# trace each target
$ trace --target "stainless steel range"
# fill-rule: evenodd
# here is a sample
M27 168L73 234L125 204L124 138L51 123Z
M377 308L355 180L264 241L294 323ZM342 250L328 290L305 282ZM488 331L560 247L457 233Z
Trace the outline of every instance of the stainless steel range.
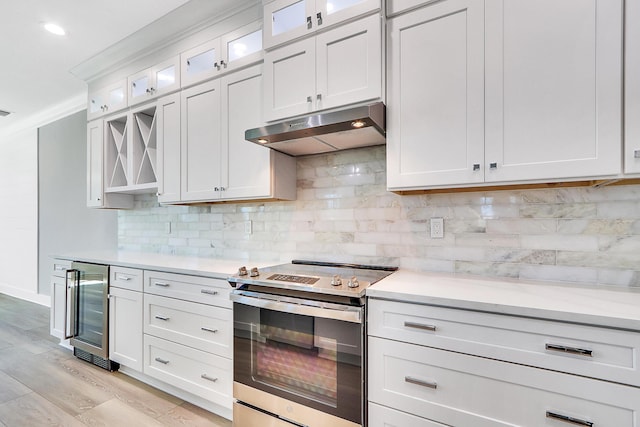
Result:
M231 295L234 309L234 427L262 426L315 426L350 427L366 425L365 384L366 366L365 289L398 269L388 267L295 260L290 263L261 269L240 268L237 274L228 279L234 288Z

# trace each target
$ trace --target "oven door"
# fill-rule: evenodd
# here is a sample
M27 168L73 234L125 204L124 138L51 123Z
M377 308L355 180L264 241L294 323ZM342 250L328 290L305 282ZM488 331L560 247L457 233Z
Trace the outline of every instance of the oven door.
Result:
M231 298L234 302L234 381L266 393L357 424L362 426L364 399L363 342L364 338L363 307L303 300L296 298L259 294L247 291L233 291ZM242 396L234 396L238 401L243 401ZM276 414L286 418L288 414ZM255 402L244 402L257 406ZM301 419L292 421L305 423Z

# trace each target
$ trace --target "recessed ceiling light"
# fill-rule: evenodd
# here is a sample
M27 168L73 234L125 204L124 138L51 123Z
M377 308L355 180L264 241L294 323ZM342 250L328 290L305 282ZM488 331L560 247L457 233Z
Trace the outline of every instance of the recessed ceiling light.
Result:
M10 114L10 112L9 111L1 110L0 111L0 117L4 117Z
M46 23L45 25L44 23L44 28L51 33L56 35L60 35L61 36L66 34L65 30L60 26L56 24L52 23Z

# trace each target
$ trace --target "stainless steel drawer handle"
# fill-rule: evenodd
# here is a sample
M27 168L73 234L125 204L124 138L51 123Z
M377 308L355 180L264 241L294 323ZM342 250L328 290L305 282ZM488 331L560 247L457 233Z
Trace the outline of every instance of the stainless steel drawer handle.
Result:
M217 382L218 380L218 378L211 377L206 374L201 374L201 378L213 382Z
M64 271L66 268L63 266L57 265L53 268L57 271Z
M219 292L217 291L206 289L201 289L201 293L211 295L218 295Z
M155 315L154 317L159 320L167 321L170 320L170 317L163 316L159 315Z
M413 322L405 321L404 324L405 327L413 328L435 332L436 330L436 326L432 325L422 324Z
M165 365L169 364L169 361L167 360L162 359L158 357L156 357L155 360L156 361L160 363Z
M592 427L595 423L587 421L567 416L547 411L546 413L546 417L561 421L570 424L574 425Z
M128 281L132 280L131 279L130 277L124 276L119 276L118 275L117 280Z
M591 350L578 348L552 344L546 344L545 347L546 350L554 351L564 353L578 355L588 357L593 357L593 351Z
M168 287L171 286L167 283L161 282L154 282L155 287L156 286L164 287Z
M201 330L208 332L215 333L219 332L218 331L217 329L213 329L205 327L201 327Z
M405 382L418 385L429 388L433 389L437 389L437 383L435 382L431 382L418 379L409 376L405 376Z

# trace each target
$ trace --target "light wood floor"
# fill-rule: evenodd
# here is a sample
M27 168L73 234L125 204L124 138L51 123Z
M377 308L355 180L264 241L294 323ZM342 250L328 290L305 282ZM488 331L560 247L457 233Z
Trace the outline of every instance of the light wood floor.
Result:
M231 427L231 422L140 382L120 373L110 373L74 357L71 352L59 346L56 339L49 336L49 308L0 294L0 427L65 426L188 426Z

